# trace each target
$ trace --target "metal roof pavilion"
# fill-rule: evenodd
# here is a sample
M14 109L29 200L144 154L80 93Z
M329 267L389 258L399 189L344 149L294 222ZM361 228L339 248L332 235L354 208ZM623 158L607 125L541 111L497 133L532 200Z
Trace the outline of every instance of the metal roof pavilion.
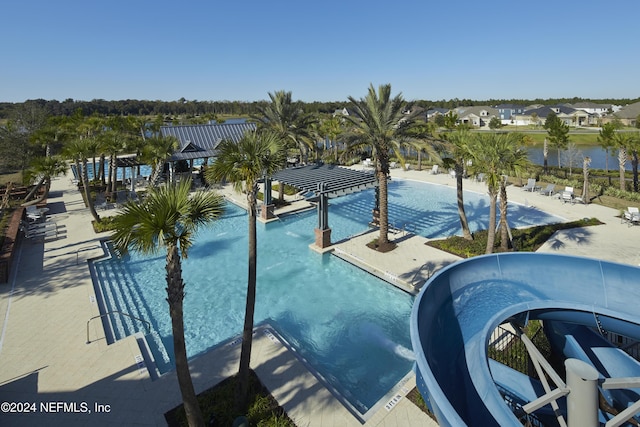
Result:
M309 165L300 167L284 169L279 171L272 176L271 179L290 185L305 191L319 193L320 191L318 185L324 182L325 188L322 192L330 196L337 196L359 191L374 187L376 183L376 177L372 171L358 171L334 165L325 165Z

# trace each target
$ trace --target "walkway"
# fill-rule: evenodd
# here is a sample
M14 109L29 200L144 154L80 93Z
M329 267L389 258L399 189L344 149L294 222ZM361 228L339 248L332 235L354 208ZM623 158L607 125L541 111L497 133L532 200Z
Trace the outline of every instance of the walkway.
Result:
M102 254L98 241L106 235L95 235L90 224L90 216L79 193L65 177L54 181L48 204L52 220L56 221L61 232L60 238L46 242L23 240L10 284L0 287L0 402L36 403L36 413L22 414L0 413L0 425L133 425L166 425L162 414L181 402L175 375L168 374L153 382L140 361L141 351L134 335L107 346L100 321L90 323L90 344L86 344L86 321L99 313L86 261ZM254 342L253 367L291 417L301 426L358 426L363 425L345 409L281 343L269 334L258 333ZM509 199L571 219L596 216L607 225L559 233L540 250L547 252L582 254L637 265L640 261L636 243L640 235L640 228L621 224L616 211L595 205L563 205L560 201L509 187ZM340 249L377 268L384 276L410 282L422 265L431 263L430 267L421 270L421 275L456 259L426 246L420 237L398 236L398 248L390 254L378 254L356 241L341 243ZM236 372L239 346L225 345L192 361L192 375L198 393ZM387 409L383 406L367 421L366 426L436 425L403 396L414 385L411 377L390 399ZM427 172L394 170L391 175L395 178L426 180L445 185L456 185L448 175L431 175ZM469 190L485 192L484 184L464 181ZM51 413L42 413L46 407Z

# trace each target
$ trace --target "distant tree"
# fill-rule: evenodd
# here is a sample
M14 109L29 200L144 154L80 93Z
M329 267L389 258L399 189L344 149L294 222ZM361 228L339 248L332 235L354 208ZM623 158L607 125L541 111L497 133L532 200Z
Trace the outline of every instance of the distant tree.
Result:
M640 114L636 117L635 126L635 127L640 129Z
M501 128L502 126L501 120L497 117L496 116L492 117L489 123L489 128L493 130L495 130Z
M440 128L445 127L446 123L446 120L444 115L440 114L436 114L433 118L433 122Z
M457 114L452 111L450 111L445 115L444 116L444 127L448 130L453 130L457 125L457 124L459 117Z
M558 167L561 167L561 163L560 159L561 155L561 150L566 148L569 142L569 127L559 119L555 113L551 111L546 118L544 126L548 133L549 144L557 149L558 155Z
M578 149L575 143L568 143L566 150L563 151L562 156L564 160L565 165L569 166L569 175L571 175L573 167L579 165L583 158L583 154L581 150Z
M538 115L536 112L532 112L530 117L531 123L536 129L539 124L539 120L540 120Z

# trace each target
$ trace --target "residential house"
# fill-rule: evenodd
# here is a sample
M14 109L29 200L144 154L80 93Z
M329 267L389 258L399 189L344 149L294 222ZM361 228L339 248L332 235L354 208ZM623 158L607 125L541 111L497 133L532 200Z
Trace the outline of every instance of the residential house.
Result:
M612 115L613 116L608 116L606 121L611 121L616 118L620 120L624 126L638 126L637 120L640 115L640 102L635 102L637 103L630 104L623 107Z
M487 127L492 117L499 117L499 113L497 109L489 106L475 106L471 107L458 107L452 110L456 114L458 115L458 123L471 125L478 128Z
M605 116L607 114L611 111L613 106L610 104L599 104L591 102L581 102L577 103L571 104L566 104L566 105L579 110L582 110L592 115L595 115L599 117Z
M439 115L443 116L447 114L449 110L449 109L445 108L441 108L434 107L430 108L426 111L426 121L431 121L435 120L435 117Z
M523 114L515 116L514 121L516 125L525 126L534 124L534 119L537 118L538 124L544 124L549 113L553 111L560 120L568 126L575 127L591 125L596 125L598 117L583 110L579 110L565 105L558 105L556 106L544 106L537 108L529 109L525 110Z
M507 125L511 123L511 121L515 116L523 114L525 110L525 106L516 104L500 104L495 107L498 111L498 115L503 125Z

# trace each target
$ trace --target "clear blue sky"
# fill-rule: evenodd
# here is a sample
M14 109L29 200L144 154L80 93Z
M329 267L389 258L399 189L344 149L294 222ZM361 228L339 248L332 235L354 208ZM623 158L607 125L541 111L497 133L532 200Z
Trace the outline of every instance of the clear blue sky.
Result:
M392 2L349 0L297 1L270 0L233 1L57 0L14 0L5 2L0 10L0 38L2 45L0 64L0 102L20 102L30 99L66 99L227 100L251 101L267 99L267 93L282 89L293 92L293 99L307 101L338 101L365 96L369 84L391 83L394 94L401 91L406 100L545 98L567 97L600 98L640 98L640 0L525 1L411 0Z

